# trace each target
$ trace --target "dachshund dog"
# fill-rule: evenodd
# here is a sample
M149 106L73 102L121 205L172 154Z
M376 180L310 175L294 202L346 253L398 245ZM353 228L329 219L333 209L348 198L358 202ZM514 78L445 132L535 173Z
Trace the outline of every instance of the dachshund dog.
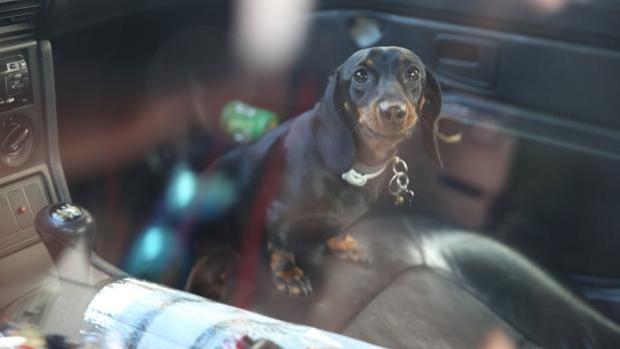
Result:
M358 51L337 68L331 77L321 101L312 109L272 130L256 142L233 150L218 161L209 172L217 171L234 180L244 200L238 220L246 225L260 224L265 233L274 285L279 291L294 295L312 293L311 283L295 261L295 246L305 241L316 240L326 241L326 246L337 257L353 261L365 260L365 254L360 245L343 231L369 210L380 194L387 190L389 176L384 169L393 163L397 146L417 129L430 149L436 149L436 137L433 133L433 127L441 108L441 91L437 80L412 50L396 47L374 47ZM256 219L255 202L262 202L263 211L258 211L263 219ZM364 179L360 180L347 180L347 174L352 171Z

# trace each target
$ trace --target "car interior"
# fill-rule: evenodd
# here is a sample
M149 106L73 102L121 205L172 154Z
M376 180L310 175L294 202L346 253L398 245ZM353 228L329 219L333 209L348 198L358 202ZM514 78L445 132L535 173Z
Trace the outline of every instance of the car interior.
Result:
M300 0L296 1L264 0L4 0L0 6L0 348L470 348L493 349L540 348L620 348L620 67L620 3L610 0ZM203 174L225 153L259 138L270 129L313 108L320 99L334 69L357 50L374 46L398 46L414 51L439 80L443 95L437 145L443 167L432 161L415 134L398 148L398 155L406 161L415 197L410 204L398 205L386 194L349 232L367 249L367 263L352 263L329 256L323 247L299 246L298 261L312 280L314 291L305 297L282 294L272 285L265 242L261 235L245 235L239 247L208 239L231 228L227 225L198 224L190 203L200 195L208 195L210 220L232 199L228 181L207 179Z

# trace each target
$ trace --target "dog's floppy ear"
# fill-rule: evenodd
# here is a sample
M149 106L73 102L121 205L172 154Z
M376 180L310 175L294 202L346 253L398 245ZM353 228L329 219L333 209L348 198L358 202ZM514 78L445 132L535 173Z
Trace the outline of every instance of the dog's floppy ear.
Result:
M349 124L351 119L345 106L346 100L346 93L340 81L339 74L340 67L331 76L320 104L316 111L313 127L314 135L319 152L324 162L330 169L339 174L348 171L351 167L355 158L355 146L351 128Z
M420 100L418 109L423 128L423 138L424 146L429 156L438 164L443 168L443 163L439 152L438 143L438 125L442 102L442 94L440 85L437 79L429 69L425 67L425 73L426 77L425 81L423 94Z

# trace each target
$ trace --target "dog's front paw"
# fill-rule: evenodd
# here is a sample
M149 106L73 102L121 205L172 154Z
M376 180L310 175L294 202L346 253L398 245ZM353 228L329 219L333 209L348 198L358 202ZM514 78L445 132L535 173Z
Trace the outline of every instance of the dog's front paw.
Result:
M295 266L290 269L281 271L274 272L273 277L274 286L280 291L292 295L308 295L313 292L310 280L306 277L301 269Z
M273 248L269 246L271 255L270 258L270 265L274 286L280 291L292 295L301 295L299 294L309 295L312 291L312 287L310 282L304 274L302 270L296 265L293 253Z
M345 235L343 236L338 236L327 240L327 246L330 251L335 257L346 260L357 262L370 262L367 254L363 247L352 237L349 235Z

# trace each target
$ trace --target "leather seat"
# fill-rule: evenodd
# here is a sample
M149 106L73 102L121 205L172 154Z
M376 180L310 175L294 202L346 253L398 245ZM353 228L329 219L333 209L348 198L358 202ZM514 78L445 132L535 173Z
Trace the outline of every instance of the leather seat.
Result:
M499 243L482 236L443 227L428 219L402 216L369 218L356 224L350 231L367 250L371 263L364 264L341 261L331 256L322 248L310 248L298 252L298 261L313 283L314 293L306 298L280 294L271 284L269 271L264 258L250 263L257 271L248 277L229 277L221 301L231 304L244 305L251 310L288 321L305 324L340 333L392 348L620 348L620 328L581 302L537 267L515 252ZM207 296L205 287L218 265L206 257L196 264L188 282L188 291ZM505 346L491 346L497 336L504 339Z

